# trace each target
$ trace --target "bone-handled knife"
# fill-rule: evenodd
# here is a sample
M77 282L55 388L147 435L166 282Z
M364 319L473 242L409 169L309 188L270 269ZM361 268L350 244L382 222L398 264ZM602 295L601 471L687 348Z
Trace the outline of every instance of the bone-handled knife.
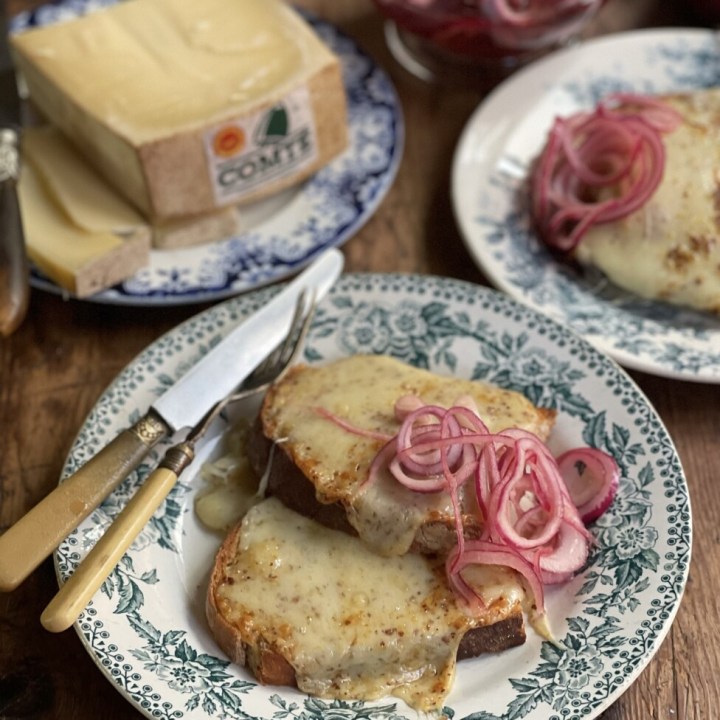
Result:
M20 140L21 106L15 72L9 50L6 23L5 2L0 2L0 100L0 336L9 336L18 328L25 316L29 298L29 269L17 191L20 168Z
M209 408L239 385L284 337L289 328L298 297L304 291L313 291L318 301L327 293L342 271L343 257L339 250L329 249L260 309L227 334L222 341L200 359L152 404L144 416L131 427L122 431L103 449L63 482L0 537L0 591L9 591L18 586L102 501L125 477L133 471L156 444L183 429L195 425Z

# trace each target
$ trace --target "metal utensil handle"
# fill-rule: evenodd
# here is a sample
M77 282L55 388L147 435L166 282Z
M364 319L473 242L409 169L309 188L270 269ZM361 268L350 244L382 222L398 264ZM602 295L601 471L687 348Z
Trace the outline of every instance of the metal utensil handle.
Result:
M17 587L60 543L75 528L137 467L153 446L169 433L167 426L155 416L149 413L129 429L123 431L75 473L64 481L11 527L0 538L0 591L10 591Z
M0 130L0 335L9 336L20 325L26 314L29 298L29 270L17 192L18 170L18 134L14 129L4 128Z
M41 616L41 624L50 632L60 632L70 627L105 580L174 486L179 476L194 458L194 451L191 443L181 443L169 450L161 465L146 478L123 510L105 531L102 536L47 606Z

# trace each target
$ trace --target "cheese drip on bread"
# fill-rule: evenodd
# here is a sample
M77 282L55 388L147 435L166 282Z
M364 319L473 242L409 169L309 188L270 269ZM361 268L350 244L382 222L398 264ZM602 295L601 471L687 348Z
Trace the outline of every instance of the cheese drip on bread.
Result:
M284 507L280 502L271 498L249 510L239 530L225 545L218 558L209 593L209 620L221 645L232 657L242 645L245 661L262 680L278 681L272 669L279 655L292 667L298 688L313 695L349 700L361 698L368 700L395 694L420 711L440 710L454 679L457 651L465 634L519 614L524 591L511 570L500 567L474 568L468 580L481 589L487 610L471 616L454 596L445 579L443 562L414 554L385 559L373 553L354 537L322 526Z

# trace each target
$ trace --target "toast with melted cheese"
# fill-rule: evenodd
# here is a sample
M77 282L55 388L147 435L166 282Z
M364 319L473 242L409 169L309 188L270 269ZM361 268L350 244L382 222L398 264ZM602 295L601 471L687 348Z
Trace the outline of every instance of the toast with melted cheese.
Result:
M452 685L457 661L522 644L525 638L522 610L523 589L515 573L497 566L469 568L465 578L481 592L485 609L469 615L447 584L443 561L416 554L387 558L376 555L355 537L325 527L285 507L278 499L270 498L253 507L224 541L216 557L206 599L207 618L217 642L233 662L247 667L261 683L294 686L312 695L341 699L374 699L388 695L398 696L420 711L439 710Z
M720 89L715 89L661 96L661 100L679 113L683 119L678 128L662 136L666 159L662 181L651 198L640 208L626 217L591 227L573 251L574 258L582 265L596 267L618 286L644 298L658 300L720 314L720 218L718 201L720 188Z
M295 366L269 390L262 405L252 441L248 445L249 460L258 474L266 476L266 492L298 512L332 528L358 535L373 551L385 556L403 555L409 551L425 553L445 553L457 542L453 510L448 493L415 493L402 486L384 470L369 487L361 489L373 460L384 444L381 440L352 433L317 410L325 410L361 429L395 435L400 425L394 413L395 402L404 395L417 395L424 403L450 407L462 396L472 396L483 420L493 433L509 427L523 428L546 440L553 425L556 412L536 407L519 393L481 382L437 375L385 356L357 355L322 366ZM469 483L463 498L465 535L469 537L477 536L481 529Z

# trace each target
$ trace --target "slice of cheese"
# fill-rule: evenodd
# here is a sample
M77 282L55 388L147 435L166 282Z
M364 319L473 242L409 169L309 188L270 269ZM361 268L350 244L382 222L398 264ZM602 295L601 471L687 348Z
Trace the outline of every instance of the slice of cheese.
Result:
M278 0L204 0L195 4L184 0L129 0L94 12L78 19L34 29L13 37L14 56L36 106L57 124L97 169L146 216L165 219L208 212L219 207L256 200L306 178L340 152L347 143L346 108L339 61L294 10Z
M18 189L28 255L30 259L40 270L61 287L80 298L84 298L112 286L133 275L149 262L150 236L147 227L140 227L124 238L110 231L91 231L76 225L55 201L43 182L41 175L30 160L24 164Z
M28 128L23 135L23 152L41 175L44 189L74 225L89 233L112 233L122 235L133 233L151 234L152 247L166 249L193 246L227 238L242 231L241 215L236 207L232 206L201 215L162 222L150 222L111 187L77 152L56 127L48 126ZM36 190L41 186L33 185Z
M52 198L64 211L75 225L90 233L128 233L143 228L147 229L147 222L128 202L123 199L83 160L54 126L27 128L23 135L23 152L40 174L44 182L44 188L51 194Z
M486 608L471 616L455 597L446 580L443 560L413 554L390 558L378 557L354 537L326 528L284 507L278 500L269 499L252 508L244 518L236 546L214 574L211 590L214 604L241 641L255 647L268 644L293 666L299 689L314 695L350 700L378 698L390 694L403 698L410 706L423 711L439 710L453 683L459 644L467 631L495 623L520 610L525 595L519 580L510 569L498 566L477 566L464 578L478 590Z

